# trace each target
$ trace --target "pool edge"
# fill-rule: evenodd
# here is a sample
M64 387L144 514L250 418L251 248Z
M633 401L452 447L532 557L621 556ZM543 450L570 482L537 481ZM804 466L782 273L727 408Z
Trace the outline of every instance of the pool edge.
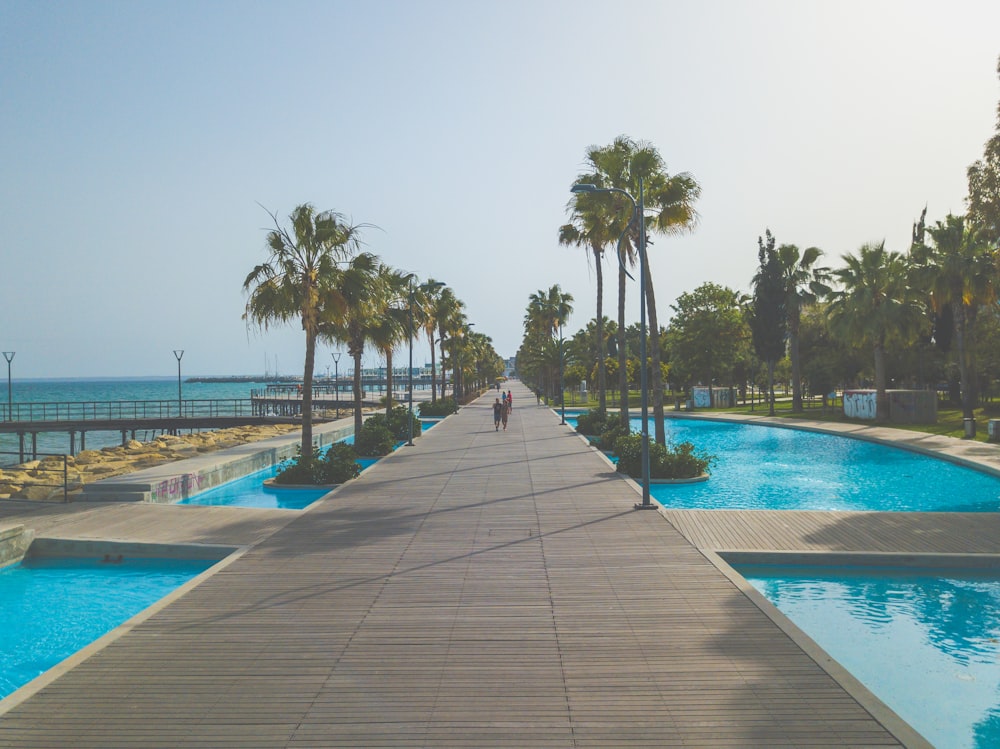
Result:
M208 568L89 644L64 659L34 679L23 685L0 700L0 718L51 684L66 673L99 652L118 639L128 633L213 575L229 566L243 556L254 545L246 545L238 547L216 547L230 549L231 553L220 559ZM116 542L95 541L94 543L109 546Z
M934 745L925 738L921 734L821 647L803 630L795 624L731 566L722 554L730 555L726 552L719 553L706 549L698 550L761 611L826 673L908 749L934 749ZM786 562L793 557L801 560L816 559L811 555L795 552L783 554ZM860 555L845 554L834 554L842 559L851 556L874 556L870 554ZM782 552L766 552L772 559ZM912 554L899 556L925 556ZM996 562L1000 563L1000 557L995 557ZM880 555L886 558L892 554Z

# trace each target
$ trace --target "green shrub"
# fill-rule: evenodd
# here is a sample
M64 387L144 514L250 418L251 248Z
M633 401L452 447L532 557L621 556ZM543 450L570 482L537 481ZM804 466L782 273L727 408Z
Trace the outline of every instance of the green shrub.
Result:
M433 402L421 402L416 406L421 417L443 417L457 412L458 408L453 398L443 398Z
M404 441L409 439L410 433L409 429L410 415L408 407L404 406L397 406L391 410L388 416L384 413L377 413L369 417L365 422L386 427L397 441ZM422 426L418 417L414 414L412 418L413 426L413 437L421 434Z
M606 411L599 409L593 409L584 412L579 415L577 419L577 431L582 434L587 435L600 435L604 429L608 420Z
M360 466L356 461L358 455L353 445L341 442L333 443L320 461L323 469L324 483L337 484L343 483L357 477L361 470Z
M300 446L296 450L296 454L289 464L279 471L275 478L275 483L287 485L294 484L321 485L340 484L359 476L360 468L356 461L357 455L353 446L343 443L333 443L323 456L312 455L308 458L302 456Z
M621 423L616 417L606 420L604 429L600 432L599 439L599 445L602 450L610 452L615 451L618 441L623 437L627 437L631 432L629 428Z
M383 456L389 454L395 447L397 440L385 424L384 417L380 420L375 415L365 421L359 433L355 435L354 448L359 455L366 456Z
M716 456L701 452L696 452L693 444L689 442L666 446L650 441L649 448L650 477L657 479L686 479L695 478L707 472L716 460ZM642 434L634 433L620 438L616 441L615 453L618 457L617 470L635 478L641 478Z

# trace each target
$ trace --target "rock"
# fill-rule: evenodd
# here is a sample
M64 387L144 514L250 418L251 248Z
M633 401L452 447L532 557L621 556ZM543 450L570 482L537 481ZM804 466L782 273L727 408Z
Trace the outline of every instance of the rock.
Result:
M79 465L84 465L100 461L104 459L104 455L100 451L90 450L83 450L75 456L75 462Z
M41 485L31 485L23 488L19 496L25 499L36 501L47 501L53 499L58 499L61 501L63 497L63 491L62 487L56 487Z

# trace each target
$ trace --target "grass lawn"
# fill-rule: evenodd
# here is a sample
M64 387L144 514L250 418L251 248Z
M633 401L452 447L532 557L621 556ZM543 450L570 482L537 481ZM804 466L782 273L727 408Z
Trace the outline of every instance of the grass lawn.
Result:
M881 424L880 426L903 429L958 438L964 438L965 433L961 409L939 407L937 424ZM818 405L811 406L799 414L792 414L789 403L780 402L776 405L775 416L789 419L802 418L817 421L869 424L874 422L844 418L840 403L835 407L828 406L825 411ZM752 412L749 405L715 409L700 409L701 412L752 413L759 415L767 412L767 405L757 404ZM988 441L987 422L991 417L981 409L976 409L974 413L976 421L977 431L976 440L983 442Z
M882 426L941 435L957 438L964 438L964 425L960 409L939 407L937 424L883 424ZM801 414L792 414L790 400L778 400L774 416L791 419L800 418L818 421L871 424L872 422L844 418L840 401L824 410L817 404L810 404ZM710 413L714 412L759 415L767 413L767 405L757 402L752 410L750 405L739 405L730 408L698 409L698 413ZM976 441L988 442L987 422L992 417L982 409L976 409L974 413L977 427ZM579 394L566 391L566 408L597 408L596 397L588 400L581 398ZM630 394L630 410L638 409L640 402L640 393L633 390ZM664 397L665 407L669 412L673 410L674 396L671 394ZM609 391L608 408L616 408L612 404ZM1000 415L994 414L993 418L1000 418Z

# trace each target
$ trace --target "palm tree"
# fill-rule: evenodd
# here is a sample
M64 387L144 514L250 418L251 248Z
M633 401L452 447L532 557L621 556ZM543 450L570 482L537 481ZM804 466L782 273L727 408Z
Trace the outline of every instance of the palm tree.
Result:
M586 247L593 256L596 273L596 318L595 340L597 344L597 381L599 408L602 412L606 409L606 374L603 303L603 249L618 238L613 232L614 216L607 213L607 201L602 200L599 194L580 193L574 195L570 202L571 222L559 228L559 244ZM594 175L583 175L577 178L577 183L593 183L598 177Z
M441 398L445 398L446 374L446 342L450 342L451 336L462 329L465 322L464 303L455 297L454 292L446 286L437 297L433 315L437 321L441 359L441 378L440 382ZM455 373L453 367L453 387L454 385ZM455 392L457 406L457 391L456 394Z
M380 264L376 272L373 285L371 303L378 310L371 320L368 333L370 341L383 355L386 365L386 416L392 412L394 376L393 369L393 355L397 346L407 339L409 318L408 295L412 274L403 273L385 264Z
M560 287L557 283L547 290L540 290L536 293L530 294L524 323L527 335L536 334L543 340L553 341L560 332L573 309L572 305L573 299L571 294L562 292ZM555 390L554 376L550 372L548 377L552 391ZM563 353L560 348L560 362ZM560 392L560 399L564 396Z
M876 418L881 421L888 418L886 363L886 348L894 342L907 342L918 328L922 316L908 281L909 270L906 258L898 253L885 251L884 241L877 244L864 244L857 253L841 256L846 266L833 271L832 275L840 284L842 288L830 292L831 301L827 309L832 333L846 341L871 346L874 358L876 393Z
M268 212L275 225L267 234L266 240L270 256L247 275L243 283L243 291L249 295L243 317L250 324L266 330L270 323L300 320L305 336L305 352L302 393L302 455L307 458L312 455L312 380L315 363L315 343L328 298L326 291L337 274L337 264L359 249L359 226L348 225L341 214L331 211L318 212L311 204L301 204L290 213L291 230L282 226L275 213Z
M830 290L826 284L828 277L829 269L813 267L823 252L814 246L800 252L797 246L790 244L781 244L777 250L777 255L783 271L785 302L789 350L792 372L792 387L793 393L792 412L799 412L803 410L802 395L801 360L799 350L799 336L801 313L804 306L814 303Z
M370 340L372 323L379 313L376 288L377 273L380 263L377 257L369 253L358 253L336 275L327 292L329 303L319 325L320 336L326 341L344 344L353 360L353 394L355 435L361 431L363 398L362 387L362 357L366 343Z
M693 229L698 219L694 206L702 189L691 175L684 173L669 176L665 163L656 148L650 144L620 135L609 147L589 150L588 158L601 178L597 186L623 190L634 197L641 197L647 215L642 217L648 232L670 235ZM647 251L645 286L649 328L649 362L640 362L641 366L648 366L651 375L656 443L665 444L665 436L660 339L654 285ZM631 219L630 210L617 199L621 228L627 232L621 251L634 260L639 239L639 225ZM624 329L624 289L619 287L619 328ZM624 284L624 271L619 274L620 284ZM619 195L612 193L609 198L618 199ZM623 352L619 351L620 365ZM647 240L647 248L653 243Z
M435 279L429 278L424 287L419 289L415 297L416 307L415 314L429 342L431 358L431 402L436 402L436 357L435 340L438 328L438 321L437 316L443 289Z
M928 294L933 312L941 318L952 317L959 369L963 418L972 419L976 398L976 391L970 343L974 338L975 325L979 308L997 301L997 252L991 248L981 229L968 224L963 216L948 215L944 221L926 229L934 242L933 248L921 242L913 245L914 283Z

